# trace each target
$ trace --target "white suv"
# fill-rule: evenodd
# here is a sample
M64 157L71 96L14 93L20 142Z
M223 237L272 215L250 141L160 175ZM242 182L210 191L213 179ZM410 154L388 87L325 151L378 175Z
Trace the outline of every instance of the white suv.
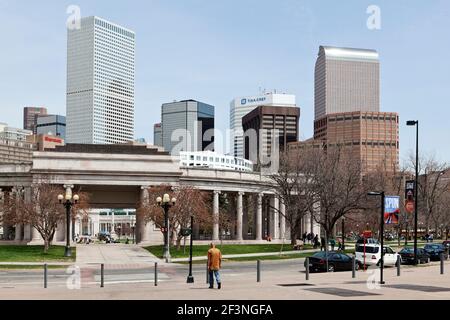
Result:
M381 245L377 244L366 244L365 252L366 256L365 263L367 265L375 265L379 266L381 259L381 253L380 251ZM398 260L398 254L392 248L388 246L384 246L384 266L396 266ZM356 247L356 253L355 251L356 260L363 264L364 262L364 245L358 244Z

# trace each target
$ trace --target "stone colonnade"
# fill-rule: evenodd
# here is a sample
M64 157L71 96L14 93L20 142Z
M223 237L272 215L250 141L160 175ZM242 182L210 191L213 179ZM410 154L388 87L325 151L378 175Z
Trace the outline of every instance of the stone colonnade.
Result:
M213 218L212 233L210 240L214 241L227 240L233 240L237 242L252 240L257 241L267 240L269 238L272 240L290 240L290 227L285 217L285 205L280 201L276 195L260 193L246 193L241 191L231 192L219 190L207 191L212 193L212 210L211 214ZM221 196L226 195L235 203L235 225L228 237L224 237L224 230L221 230L220 221L220 206ZM138 214L136 227L137 229L137 243L147 243L151 242L151 235L155 233L153 223L145 223ZM318 233L320 232L319 228L312 223L311 217L307 217L302 224L302 229L307 228ZM141 189L141 202L149 201L148 187L144 186ZM194 225L193 232L194 236L198 241L199 225ZM253 232L247 233L248 229Z
M260 241L269 239L276 240L290 240L290 227L285 218L284 214L286 209L284 205L275 195L267 193L256 193L237 191L233 192L218 190L212 190L212 213L213 220L212 231L212 241L221 241L224 237L224 231L220 227L220 196L226 194L228 198L235 202L236 213L235 214L235 226L231 232L229 240L242 241L251 240ZM145 222L138 214L136 218L136 239L137 243L149 243L161 241L162 239L160 231L156 228L153 222ZM22 241L35 243L43 241L37 230L28 225L20 225L16 225L15 241ZM15 196L23 196L26 201L32 201L32 188L29 187L13 189L11 194ZM320 233L320 229L313 223L311 217L307 217L303 220L302 227L302 232L309 232ZM65 221L61 221L56 231L54 241L58 242L62 242L66 241L66 232ZM142 204L149 201L149 186L142 186L140 189L140 200ZM81 221L79 218L75 227L75 233L81 234ZM194 226L194 235L198 233L198 226ZM91 227L91 231L95 231L95 227Z

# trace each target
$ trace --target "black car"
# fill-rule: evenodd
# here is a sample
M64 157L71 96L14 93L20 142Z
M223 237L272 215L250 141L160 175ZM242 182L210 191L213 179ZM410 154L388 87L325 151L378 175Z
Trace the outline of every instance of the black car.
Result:
M328 253L328 272L343 271L352 271L352 258L345 254L337 252L332 251ZM327 272L327 265L326 252L322 251L315 254L309 258L309 272ZM357 262L355 267L357 271L361 265ZM306 269L306 259L304 264Z
M402 264L413 264L414 262L414 248L404 248L398 253L401 257ZM430 255L423 249L418 247L417 252L418 263L429 263L430 261Z
M442 245L448 250L450 249L450 241L448 240L444 241L443 241Z
M433 260L440 260L440 258L441 254L444 254L444 259L447 260L449 256L448 252L444 245L440 244L426 244L424 248L425 251L430 255L430 259Z

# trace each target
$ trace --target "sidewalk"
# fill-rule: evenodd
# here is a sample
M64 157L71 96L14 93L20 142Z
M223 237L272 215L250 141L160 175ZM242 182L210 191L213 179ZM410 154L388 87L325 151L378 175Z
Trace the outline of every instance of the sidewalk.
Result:
M152 265L156 262L160 262L160 260L152 254L143 248L137 245L113 244L101 245L100 243L95 245L77 245L77 253L76 264L79 265L103 264L108 265Z

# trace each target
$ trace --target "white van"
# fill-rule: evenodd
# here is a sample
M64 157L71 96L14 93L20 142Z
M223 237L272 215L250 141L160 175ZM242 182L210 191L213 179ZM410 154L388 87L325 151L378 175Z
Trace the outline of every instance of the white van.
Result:
M381 245L377 244L366 244L365 251L366 255L365 264L368 265L375 265L379 266L381 259ZM392 248L388 246L384 246L384 266L396 266L398 257L398 253L395 252ZM358 244L356 248L355 254L356 260L363 264L364 264L364 245Z

